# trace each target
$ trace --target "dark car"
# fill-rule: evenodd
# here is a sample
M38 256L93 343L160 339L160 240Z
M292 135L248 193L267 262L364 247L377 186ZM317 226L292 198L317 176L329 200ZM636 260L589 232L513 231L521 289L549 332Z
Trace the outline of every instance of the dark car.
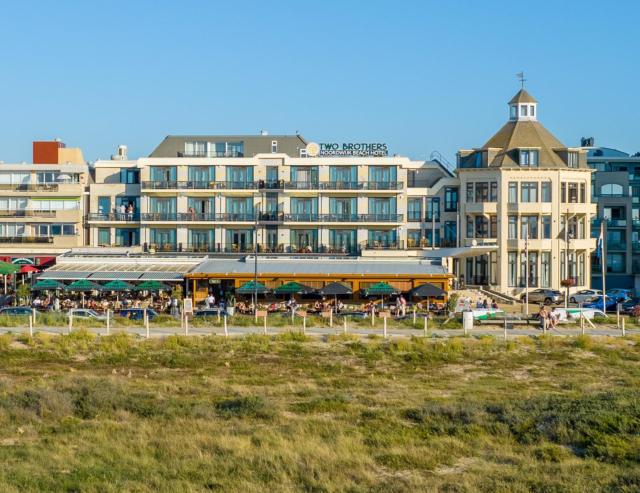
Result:
M198 310L194 313L194 317L205 318L211 318L218 317L218 313L220 312L220 315L224 315L225 313L223 309L215 308L207 308L209 309L204 309Z
M621 310L622 313L630 315L640 311L640 297L634 297L622 303Z
M132 320L144 320L144 313L145 309L141 308L127 308L125 309L121 309L118 315L122 317L128 318ZM146 309L149 320L153 320L158 314L155 310L151 309Z
M603 302L602 297L595 300L588 303L582 304L583 308L593 309L597 309L602 310L603 306ZM605 296L605 303L606 311L616 311L617 305L617 301L609 296Z
M30 307L22 306L16 307L7 307L0 309L0 316L28 316L32 315L32 310Z

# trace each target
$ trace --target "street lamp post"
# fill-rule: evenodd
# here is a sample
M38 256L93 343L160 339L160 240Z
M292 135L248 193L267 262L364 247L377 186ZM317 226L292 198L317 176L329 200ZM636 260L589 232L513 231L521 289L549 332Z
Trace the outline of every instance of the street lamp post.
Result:
M258 216L260 213L260 204L258 203L254 208L254 273L254 309L255 319L257 323L257 304L258 288L257 284L258 280L258 244L257 240L258 232Z

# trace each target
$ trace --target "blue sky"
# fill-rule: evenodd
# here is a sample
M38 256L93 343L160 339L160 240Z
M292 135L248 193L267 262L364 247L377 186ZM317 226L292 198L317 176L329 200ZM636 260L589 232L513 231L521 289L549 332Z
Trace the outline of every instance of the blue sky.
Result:
M1 106L0 159L9 162L31 160L31 140L61 138L70 146L81 146L87 159L107 158L119 144L128 144L130 157L146 156L166 134L252 134L266 128L272 134L299 132L310 140L387 142L391 152L422 159L437 149L453 162L458 149L482 145L508 117L506 103L519 87L514 74L524 69L529 90L539 101L539 119L567 145L578 145L580 136L595 136L597 144L640 152L638 83L640 79L639 38L633 26L640 14L640 2L548 1L317 1L120 1L94 2L60 1L4 2L2 9L0 97Z

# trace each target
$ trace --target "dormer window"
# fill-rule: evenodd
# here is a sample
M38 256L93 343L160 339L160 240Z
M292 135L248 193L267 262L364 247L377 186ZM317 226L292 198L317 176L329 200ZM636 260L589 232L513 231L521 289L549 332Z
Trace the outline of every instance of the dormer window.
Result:
M568 154L568 161L567 163L569 168L578 168L579 161L578 158L578 152L573 151L569 151Z
M539 151L534 149L519 149L519 164L522 166L537 167L538 165Z

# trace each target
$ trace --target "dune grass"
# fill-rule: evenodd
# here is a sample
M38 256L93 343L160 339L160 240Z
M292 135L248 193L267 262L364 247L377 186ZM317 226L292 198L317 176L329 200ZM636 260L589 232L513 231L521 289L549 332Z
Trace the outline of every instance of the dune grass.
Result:
M98 338L83 329L66 336L0 336L0 491L139 492L211 491L252 492L366 492L370 491L525 492L639 491L640 480L640 340L632 338L519 338L505 342L491 338L357 340L350 336L330 336L325 343L294 332L271 336L252 335L228 340L221 337L173 337L140 341L124 334Z

